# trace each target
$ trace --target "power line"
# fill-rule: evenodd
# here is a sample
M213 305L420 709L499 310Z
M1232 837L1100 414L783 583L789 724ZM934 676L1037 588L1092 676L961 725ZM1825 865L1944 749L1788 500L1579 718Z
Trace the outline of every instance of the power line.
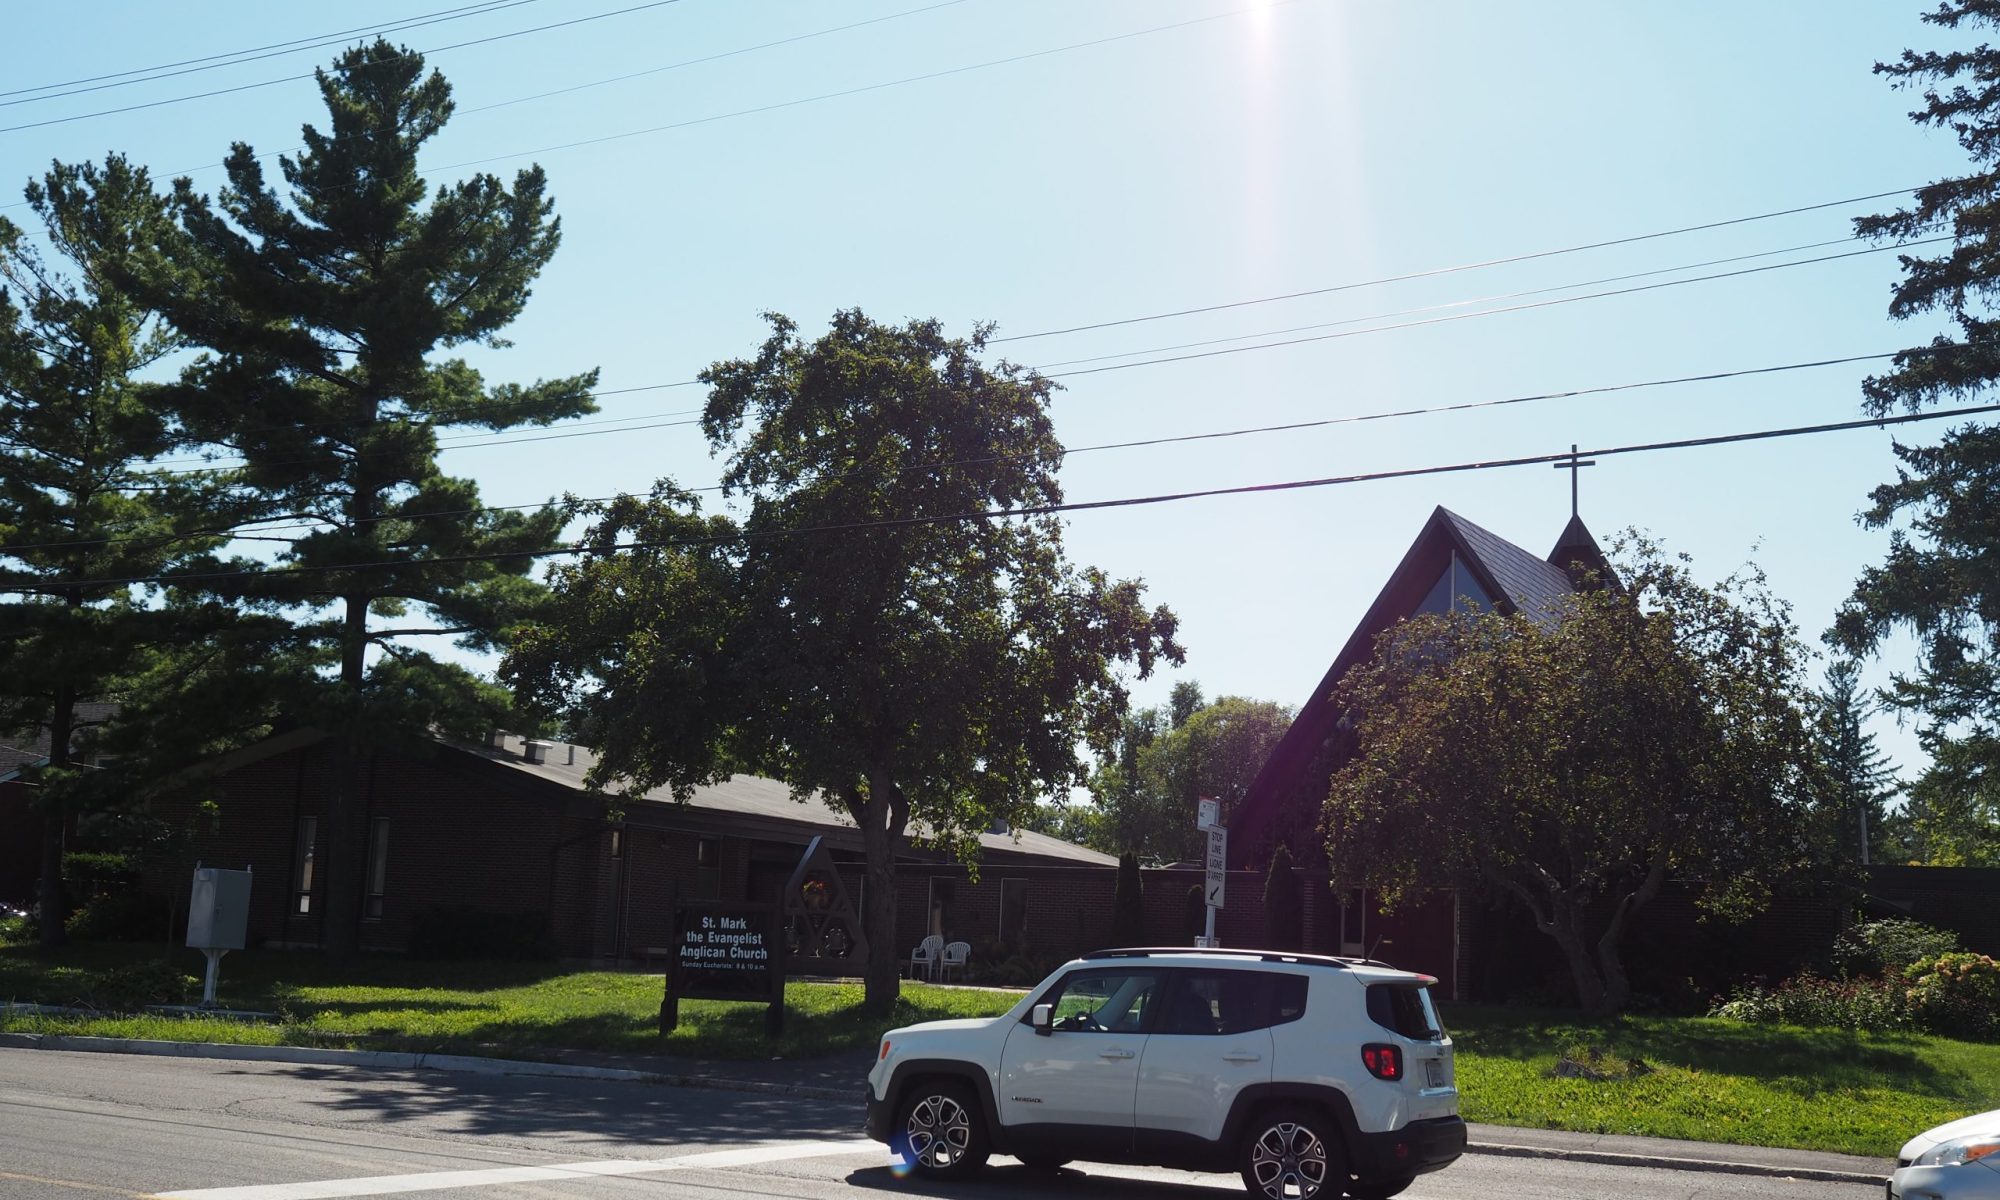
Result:
M962 3L968 0L942 0L940 2L871 19L832 27L673 63L630 74L591 81L569 87L455 111L460 116L487 111L627 80L738 56L913 16ZM199 172L222 169L226 163L212 162L168 173L170 178L191 175ZM267 151L254 156L259 160L269 160L308 149L302 145L283 150ZM0 206L0 211L28 207L24 200ZM342 135L331 139L336 143L358 135Z
M1828 209L1907 194L1924 185L1915 186L1634 235L1374 279L1327 286L1255 298L1165 311L1146 315L1083 324L991 339L992 344L1050 337L1286 301L1470 271L1631 244Z
M1251 5L1211 15L956 67L768 104L607 135L453 163L419 172L430 174L612 142L770 112L974 72L1194 26L1298 3L1305 0L1275 0L1271 3Z
M1045 377L1055 379L1258 350L1262 350L1504 314L1589 300L1620 296L1660 288L1725 279L1741 275L1821 263L1930 243L1917 241L1768 265L1763 267L1673 280L1641 287L1610 290L1545 302L1486 309L1439 318L1370 327L1338 333L1185 355L1048 373ZM623 427L550 433L502 432L490 434L471 434L440 441L439 451L482 448L486 447L694 425L699 421L666 420L658 424L631 425L627 422L650 421L657 417L680 417L701 411L697 409L628 417L576 422L576 424L615 424ZM1504 295L1351 318L1295 328L1316 329L1390 319L1404 315L1544 293L1699 268L1707 265L1758 258L1820 246L1851 243L1854 239L1846 238L1820 243L1667 268ZM1203 346L1296 331L1280 330L1119 353L1038 365L1030 369L1039 372L1049 372L1049 368ZM219 466L197 467L167 473L179 475L218 474L240 469L243 462ZM655 389L696 386L700 380L686 380L646 386ZM262 464L269 466L293 465L314 460L303 457ZM209 460L183 458L163 460L160 465ZM1929 241L1951 240L1947 236ZM308 429L322 426L300 426ZM621 391L645 390L636 388Z
M1667 441L1296 480L1118 498L823 525L790 530L737 531L731 535L623 543L606 548L611 552L692 548L768 538L813 536L874 530L1013 519L1153 505L1222 496L1263 494L1409 478L1565 462L1577 456L1599 457L1703 447L1887 426L2000 412L2000 403L1933 412L1762 430ZM185 583L362 571L417 569L433 566L519 561L602 553L598 550L576 546L356 563L304 565L119 578L40 581L28 586L0 584L0 591L39 592L60 589Z
M139 84L238 65L337 44L356 34L383 34L479 16L541 1L537 0L487 0L483 3L468 5L389 22L224 53L60 83L0 92L0 97L23 97L16 99L0 99L0 108ZM29 96L27 92L43 92L48 94ZM51 89L68 88L65 92Z
M1494 399L1377 412L1064 448L1062 456L1242 437L1386 420L1513 406L1541 401L1599 395L1781 373L1894 358L1897 352L1884 352L1539 393ZM0 545L0 554L21 551L143 542L163 543L218 535L228 530L212 530L160 538L111 538L58 542ZM464 509L398 514L383 520L412 520L471 515L479 511L545 511L558 506L547 502L516 505L492 505ZM894 475L1014 460L1024 456L993 456L911 464L895 470ZM324 522L261 526L260 531L323 528ZM617 493L608 496L585 498L582 503L603 503L634 497L632 493ZM722 491L721 484L688 489L697 493ZM855 470L831 478L844 478L863 473Z
M150 109L218 96L235 94L315 77L311 72L271 79L203 92L0 128L0 134L46 127L100 117ZM372 65L378 66L462 48L490 43L676 4L681 0L650 0L630 7L460 42L381 60Z
M625 74L604 78L493 103L458 110L457 115L468 115L573 93L713 62L922 14L968 2L968 0L940 0L921 7L711 54Z
M1038 371L1139 356L1338 327L1461 308L1669 274L1853 243L1859 239L1849 236L1788 247L1582 281L1409 308L1396 311L1181 343L1038 364Z
M1560 306L1597 299L1627 295L1857 257L1881 252L1956 240L1952 234L1937 237L1788 262L1573 296L1397 323L1228 348L1202 350L1184 354L1049 373L1046 378L1057 379L1197 360L1341 339L1370 334L1458 322L1471 319Z

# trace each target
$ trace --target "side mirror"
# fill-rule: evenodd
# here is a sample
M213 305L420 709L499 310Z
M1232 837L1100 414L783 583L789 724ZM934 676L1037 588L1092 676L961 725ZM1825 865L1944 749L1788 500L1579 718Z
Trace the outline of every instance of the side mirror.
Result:
M1031 1023L1036 1034L1040 1036L1049 1036L1052 1032L1053 1007L1047 1003L1034 1006L1031 1012Z

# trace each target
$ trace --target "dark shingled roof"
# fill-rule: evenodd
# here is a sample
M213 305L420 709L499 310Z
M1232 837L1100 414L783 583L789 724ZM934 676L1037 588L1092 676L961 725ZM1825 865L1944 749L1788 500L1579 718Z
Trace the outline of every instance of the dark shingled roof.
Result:
M1595 566L1604 559L1588 529L1574 516L1549 559L1543 559L1441 506L1435 509L1285 734L1272 751L1232 814L1231 858L1234 865L1260 866L1264 845L1278 828L1279 809L1294 797L1306 771L1334 731L1342 715L1332 698L1336 685L1349 668L1372 653L1376 635L1419 609L1429 590L1455 555L1502 611L1518 611L1545 625L1555 620L1564 598L1576 590L1569 573L1556 562L1584 560Z
M1477 573L1482 568L1491 578L1495 597L1504 597L1509 604L1546 626L1559 610L1560 600L1574 590L1566 571L1444 508L1437 509L1460 539L1464 553Z

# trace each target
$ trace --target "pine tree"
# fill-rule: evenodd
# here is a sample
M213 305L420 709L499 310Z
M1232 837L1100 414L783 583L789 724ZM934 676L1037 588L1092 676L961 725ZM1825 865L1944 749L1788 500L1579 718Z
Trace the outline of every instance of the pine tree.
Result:
M1821 695L1820 752L1832 794L1822 803L1843 861L1865 864L1880 860L1883 832L1887 826L1887 802L1898 793L1893 767L1863 723L1871 707L1861 687L1857 662L1840 658L1829 665Z
M556 511L503 512L484 507L475 484L440 469L438 430L455 426L497 430L549 423L591 411L595 371L529 385L489 385L469 363L442 354L463 345L506 346L499 333L521 313L532 283L557 249L560 232L539 166L518 172L511 188L485 174L427 192L416 158L453 112L449 84L417 55L377 40L316 73L329 127L306 126L302 153L279 158L285 193L270 185L252 147L238 143L226 161L228 185L213 201L178 179L174 199L185 236L142 283L188 340L206 350L169 395L191 433L244 459L239 479L260 501L260 515L314 524L276 555L277 570L212 585L242 605L298 616L290 655L293 715L333 732L342 765L328 801L325 949L335 959L351 953L358 934L365 835L357 806L370 746L385 736L413 736L432 726L467 732L499 718L505 693L406 644L406 637L449 633L470 649L494 649L543 596L526 555L554 545L563 519ZM385 630L370 616L418 618Z
M2000 626L1991 618L2000 602L2000 559L1991 530L2000 518L2000 496L1990 483L2000 462L2000 427L1976 420L1957 425L1931 444L1897 442L1898 478L1874 489L1864 521L1891 532L1886 561L1863 572L1828 638L1852 656L1873 652L1896 630L1912 634L1917 647L1915 668L1894 675L1887 702L1922 719L1933 756L1949 753L1964 762L2000 763ZM1966 31L1966 49L1906 52L1874 68L1896 87L1921 89L1922 102L1910 115L1917 124L1953 133L1967 155L1973 170L1917 189L1912 202L1898 211L1856 220L1857 235L1888 244L1949 234L1949 246L1903 254L1903 277L1893 290L1888 314L1948 329L1897 355L1888 370L1864 382L1864 409L1872 416L1988 401L2000 377L1993 299L2000 282L2000 88L2000 45L1976 35L2000 28L2000 0L1944 0L1922 20L1943 29Z
M105 779L88 760L90 751L136 719L145 706L136 703L80 725L80 703L118 700L139 674L159 668L162 650L215 632L216 612L116 581L156 575L214 546L233 514L221 479L176 476L149 463L174 448L181 438L134 377L177 347L156 313L120 290L113 280L142 247L171 242L173 222L144 171L113 155L102 165L57 166L25 190L56 257L45 261L16 226L0 218L0 589L14 598L0 607L0 728L12 739L48 738L48 757L25 777L43 824L38 895L40 941L47 948L63 944L66 903L61 883L65 825L86 802L107 800Z

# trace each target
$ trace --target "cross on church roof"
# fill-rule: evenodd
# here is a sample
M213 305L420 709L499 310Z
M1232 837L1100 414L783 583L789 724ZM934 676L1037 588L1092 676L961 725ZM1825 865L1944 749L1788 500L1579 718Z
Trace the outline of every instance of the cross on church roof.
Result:
M1567 461L1559 461L1551 464L1554 469L1569 470L1572 475L1571 483L1572 497L1572 517L1576 518L1579 514L1578 480L1581 468L1596 465L1596 461L1580 459L1577 444L1573 443L1570 452L1566 457Z

